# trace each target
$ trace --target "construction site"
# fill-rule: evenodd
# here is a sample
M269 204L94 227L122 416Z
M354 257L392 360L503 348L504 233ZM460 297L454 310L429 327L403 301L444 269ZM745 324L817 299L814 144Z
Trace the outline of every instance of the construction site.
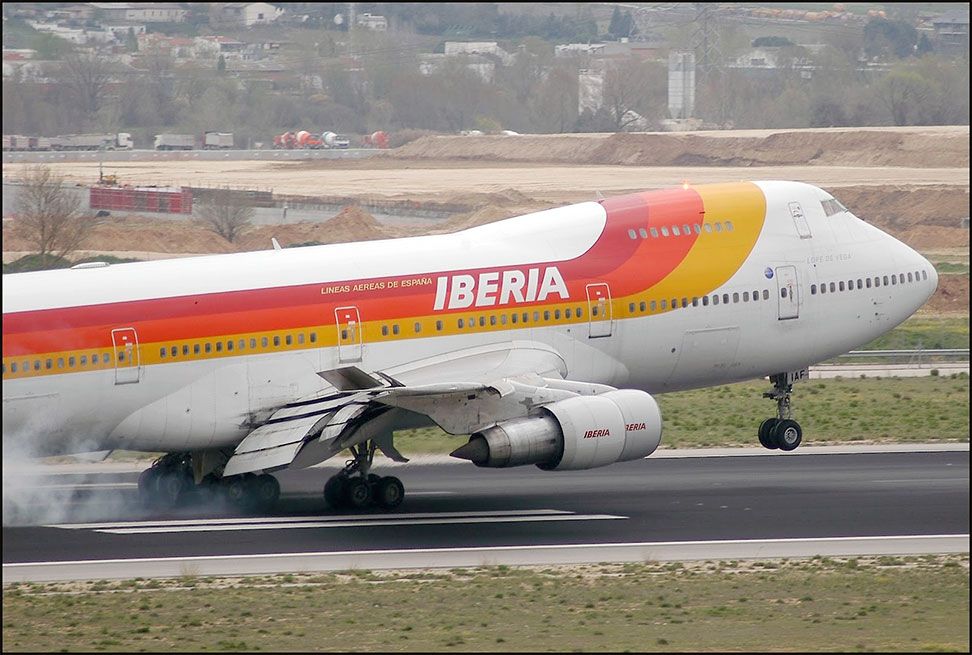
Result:
M489 136L430 136L365 158L293 161L176 159L158 160L131 153L129 161L55 161L49 166L83 194L92 211L104 208L93 200L112 193L127 197L123 189L156 189L180 200L161 203L142 200L137 209L129 202L105 212L78 254L150 259L270 248L274 237L283 247L390 238L451 231L555 206L641 190L735 180L784 179L811 183L827 189L859 216L940 262L968 266L969 127L937 127L714 131L710 132ZM256 209L252 225L232 243L193 220L192 198L209 188L228 188L245 195ZM968 309L968 275L944 275L934 304L939 310ZM14 235L6 202L3 226L4 262L8 263L30 252L30 245ZM3 164L5 191L14 188L25 164ZM114 190L97 192L106 173Z

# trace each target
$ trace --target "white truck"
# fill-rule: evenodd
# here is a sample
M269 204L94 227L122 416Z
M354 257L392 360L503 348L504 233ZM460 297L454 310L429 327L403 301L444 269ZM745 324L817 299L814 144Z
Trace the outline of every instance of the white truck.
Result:
M233 133L211 132L205 132L203 140L203 149L232 149L234 146L234 138Z
M165 133L156 135L154 141L154 150L194 150L196 138L193 134L177 134Z
M50 138L50 145L52 150L131 150L133 146L133 141L130 133L119 133L115 134L93 134L61 135Z
M322 134L322 141L325 148L336 149L347 149L350 145L350 140L345 136L337 134L333 132L327 131Z

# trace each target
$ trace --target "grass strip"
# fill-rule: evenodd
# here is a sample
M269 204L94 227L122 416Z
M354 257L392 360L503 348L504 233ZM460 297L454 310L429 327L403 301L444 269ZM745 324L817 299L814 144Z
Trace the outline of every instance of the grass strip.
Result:
M866 442L917 443L969 440L969 377L963 373L952 376L933 376L917 378L859 378L816 380L796 384L794 388L794 409L803 429L805 444L862 443ZM757 446L756 431L761 420L775 414L775 404L761 397L761 393L770 389L769 382L759 381L657 395L663 419L662 447L678 448L736 446ZM448 435L436 427L397 432L396 444L405 454L428 453L446 454L465 442L466 438Z
M969 316L916 315L910 318L889 332L869 343L861 349L866 350L897 349L940 349L969 348L970 339L969 326Z
M204 578L188 575L178 579L51 584L19 584L5 587L3 598L3 651L97 650L102 651L376 650L381 651L661 651L734 650L757 651L969 651L969 556L953 556L830 558L780 560L610 564L564 567L488 567L467 569L376 572L358 570L329 574L299 574L245 578Z

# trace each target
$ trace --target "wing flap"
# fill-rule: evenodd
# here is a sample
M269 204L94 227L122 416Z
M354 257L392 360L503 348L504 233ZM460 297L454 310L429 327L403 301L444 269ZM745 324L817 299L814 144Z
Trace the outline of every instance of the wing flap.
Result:
M329 418L331 414L306 416L298 418L276 418L276 413L268 422L249 433L237 447L224 469L223 476L266 470L288 465L306 438L316 433Z

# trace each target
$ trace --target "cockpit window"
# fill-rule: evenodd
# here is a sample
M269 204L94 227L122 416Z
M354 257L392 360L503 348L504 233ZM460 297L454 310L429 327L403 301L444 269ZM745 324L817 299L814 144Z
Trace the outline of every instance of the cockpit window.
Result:
M848 212L847 208L834 198L829 198L831 199L822 200L821 203L826 216L830 217L843 212Z

